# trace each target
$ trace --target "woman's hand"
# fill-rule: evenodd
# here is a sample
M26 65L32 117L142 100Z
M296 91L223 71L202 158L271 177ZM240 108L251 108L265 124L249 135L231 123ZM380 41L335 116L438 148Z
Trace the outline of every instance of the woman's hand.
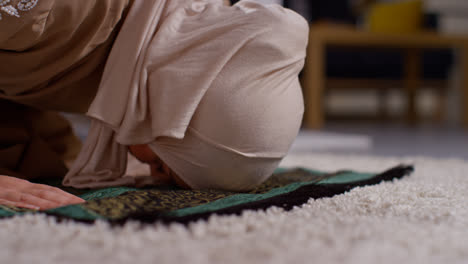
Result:
M7 205L37 210L43 210L50 209L67 205L76 204L86 202L80 198L65 192L58 188L40 184L35 184L28 181L12 177L0 175L0 205Z

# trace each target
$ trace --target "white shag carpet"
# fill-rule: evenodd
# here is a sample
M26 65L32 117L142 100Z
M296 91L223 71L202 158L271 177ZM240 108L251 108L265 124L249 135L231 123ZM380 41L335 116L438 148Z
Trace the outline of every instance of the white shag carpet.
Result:
M378 171L402 163L411 163L415 165L416 171L411 177L378 185L355 189L348 193L327 199L311 200L306 204L287 212L277 208L272 208L264 212L246 212L241 216L212 217L209 221L191 224L188 228L180 225L164 226L155 224L141 228L135 223L130 223L121 228L110 228L104 221L93 225L70 223L56 223L53 218L32 215L0 221L0 263L49 263L132 263L136 264L151 263L318 263L468 263L468 163L461 160L437 160L426 158L381 158L323 155L288 156L282 165L289 166L301 165L330 171L345 168L370 171Z

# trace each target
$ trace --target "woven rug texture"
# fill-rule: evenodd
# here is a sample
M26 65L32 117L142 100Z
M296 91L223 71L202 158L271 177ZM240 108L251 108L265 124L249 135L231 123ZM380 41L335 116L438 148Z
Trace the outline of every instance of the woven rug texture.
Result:
M143 225L136 222L128 222L122 226L115 226L103 221L87 224L70 221L57 221L55 217L28 214L0 220L0 263L206 263L399 263L468 263L468 163L461 160L438 160L420 157L392 158L315 155L288 156L281 166L319 168L325 171L334 171L342 169L375 172L401 164L413 164L416 170L411 176L375 185L355 188L345 193L328 198L311 199L303 205L295 207L288 211L278 207L255 211L245 211L240 215L213 215L207 220L201 220L185 225L176 223L168 225L159 223Z

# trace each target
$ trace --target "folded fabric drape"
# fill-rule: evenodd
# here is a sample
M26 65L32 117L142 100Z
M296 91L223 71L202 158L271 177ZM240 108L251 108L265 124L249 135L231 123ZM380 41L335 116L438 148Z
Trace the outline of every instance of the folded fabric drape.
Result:
M135 1L132 6L116 40L106 66L98 92L87 113L93 120L89 134L82 151L64 181L65 185L80 188L138 184L138 179L125 176L127 145L147 144L185 181L194 188L247 188L250 183L266 179L287 152L299 128L303 111L302 95L297 76L303 66L308 35L308 26L304 19L295 13L276 5L265 6L253 2L243 1L231 7L225 6L222 1L214 0L177 1L162 0L158 1ZM227 167L233 169L229 161L236 165L238 174L245 175L245 179L232 179L235 175L227 172ZM220 179L215 177L231 177L231 179Z

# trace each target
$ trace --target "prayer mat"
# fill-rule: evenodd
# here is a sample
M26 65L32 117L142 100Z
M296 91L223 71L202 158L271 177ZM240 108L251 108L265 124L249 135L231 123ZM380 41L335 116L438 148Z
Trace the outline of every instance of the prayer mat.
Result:
M303 168L291 169L278 169L266 182L249 192L241 193L213 190L186 190L171 186L163 186L141 189L122 187L118 187L95 190L80 190L61 187L58 180L46 184L58 186L69 192L79 196L86 200L85 204L67 206L40 212L8 206L0 206L0 218L29 213L43 213L54 216L60 219L71 219L84 222L92 222L99 219L108 221L114 224L122 224L129 220L151 223L157 222L172 223L176 222L185 224L202 219L206 219L211 215L239 214L244 210L260 210L275 206L289 210L296 206L306 203L310 198L317 199L344 193L356 187L377 184L383 181L390 181L401 178L413 172L413 167L401 165L381 173L361 173L353 171L340 171L333 173L327 173Z

